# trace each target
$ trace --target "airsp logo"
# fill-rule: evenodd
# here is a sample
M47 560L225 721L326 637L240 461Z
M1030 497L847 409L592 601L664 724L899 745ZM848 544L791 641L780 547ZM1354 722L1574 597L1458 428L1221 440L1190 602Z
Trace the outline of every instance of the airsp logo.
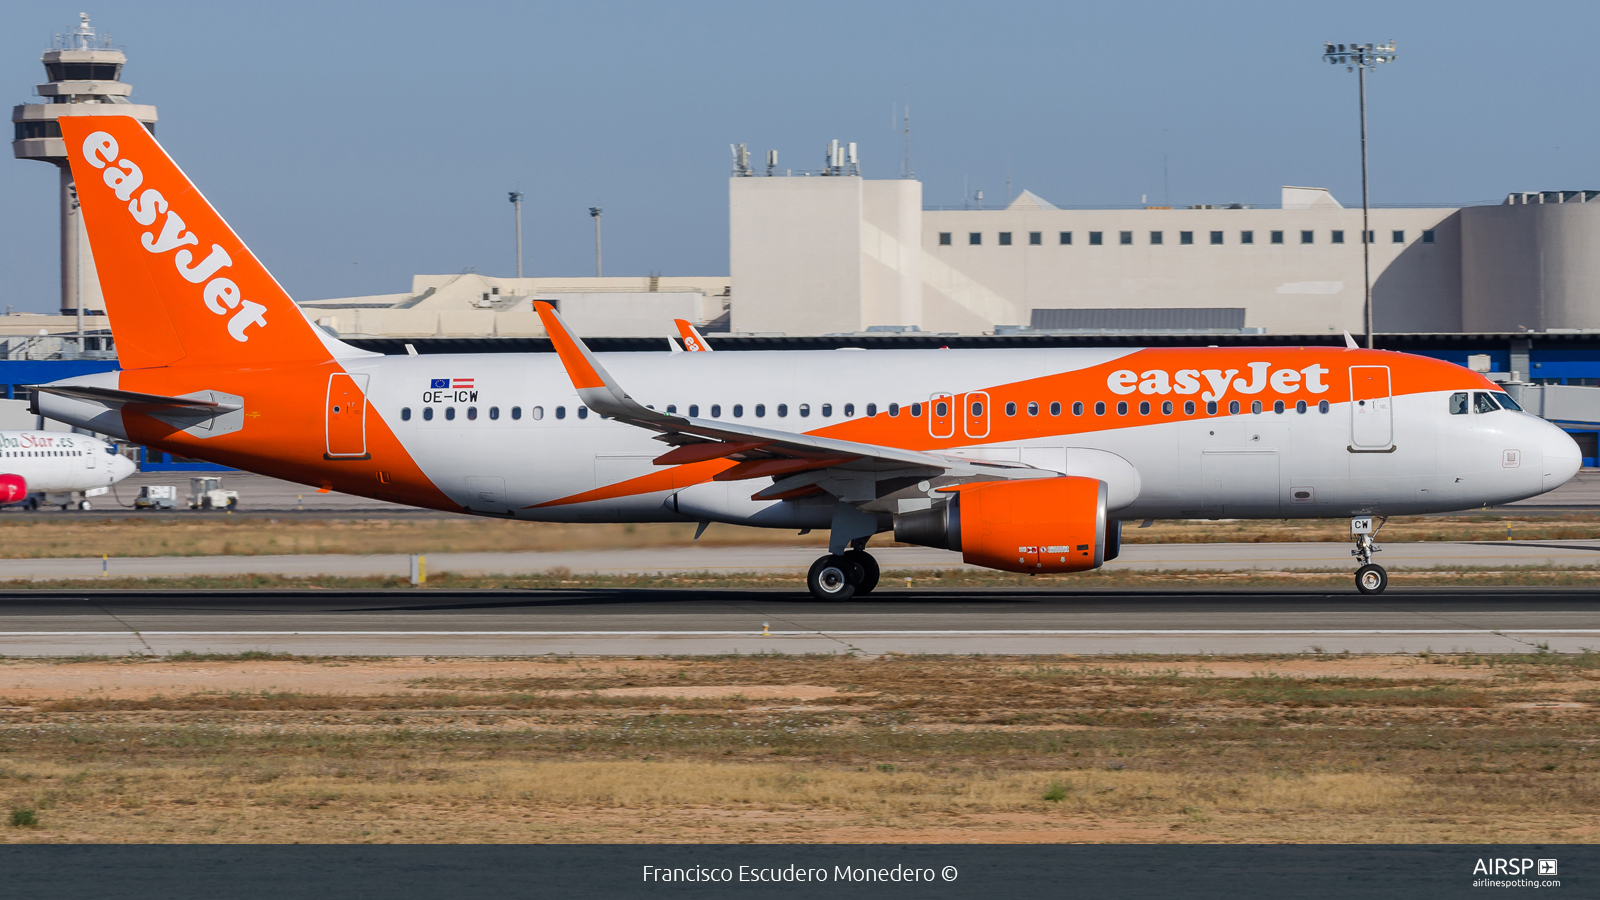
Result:
M1535 867L1535 860L1528 858L1481 858L1476 861L1473 875L1523 875ZM1539 876L1557 876L1557 859L1541 859L1536 861Z

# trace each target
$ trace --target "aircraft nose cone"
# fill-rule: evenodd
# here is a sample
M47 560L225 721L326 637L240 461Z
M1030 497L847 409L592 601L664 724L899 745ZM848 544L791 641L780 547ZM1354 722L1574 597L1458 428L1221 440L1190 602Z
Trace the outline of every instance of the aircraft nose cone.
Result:
M1574 439L1555 425L1545 422L1545 429L1540 441L1542 456L1542 488L1547 492L1567 482L1577 474L1582 464L1582 452Z
M135 468L135 464L125 456L118 455L112 458L111 469L114 481L119 481L134 473Z

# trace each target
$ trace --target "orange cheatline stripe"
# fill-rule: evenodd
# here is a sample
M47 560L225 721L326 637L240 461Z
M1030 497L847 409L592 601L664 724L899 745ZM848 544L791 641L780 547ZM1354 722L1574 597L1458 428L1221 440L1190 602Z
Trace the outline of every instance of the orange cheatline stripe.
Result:
M731 460L717 459L675 467L667 470L654 472L638 477L577 494L526 507L532 509L599 501L634 495L653 493L686 487L706 481L722 470L733 467L737 464Z
M573 337L562 326L554 314L554 307L545 301L535 301L535 308L575 388L579 389L605 387L604 382L586 358Z
M834 459L821 460L811 459L772 459L741 462L729 469L714 475L712 480L721 481L731 481L744 480L762 477L775 477L808 470L824 468L859 459L861 457L845 457Z

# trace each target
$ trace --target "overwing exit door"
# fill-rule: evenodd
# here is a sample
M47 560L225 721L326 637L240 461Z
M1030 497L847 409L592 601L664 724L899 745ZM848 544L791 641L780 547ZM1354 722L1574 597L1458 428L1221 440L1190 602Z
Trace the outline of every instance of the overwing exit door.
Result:
M1390 369L1386 366L1352 366L1350 370L1351 447L1355 449L1382 450L1390 448L1393 443L1393 426Z
M936 438L949 438L954 436L956 411L954 407L958 400L950 394L942 392L931 395L929 405L930 412L929 421L930 436Z
M369 376L365 374L337 373L330 375L325 408L326 457L330 459L364 458L368 456L365 437L365 416L367 404L365 394Z

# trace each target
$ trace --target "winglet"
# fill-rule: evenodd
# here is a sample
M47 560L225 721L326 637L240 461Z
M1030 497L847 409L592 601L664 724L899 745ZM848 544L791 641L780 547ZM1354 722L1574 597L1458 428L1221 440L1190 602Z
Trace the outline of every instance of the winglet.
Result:
M544 301L535 301L534 306L571 381L585 405L602 415L617 418L652 420L666 417L643 406L629 396L606 371L586 345L570 331L552 304Z
M1346 348L1352 350L1361 349L1348 330L1343 332Z
M686 349L692 352L709 352L713 350L703 337L691 323L683 319L675 319L674 321Z

